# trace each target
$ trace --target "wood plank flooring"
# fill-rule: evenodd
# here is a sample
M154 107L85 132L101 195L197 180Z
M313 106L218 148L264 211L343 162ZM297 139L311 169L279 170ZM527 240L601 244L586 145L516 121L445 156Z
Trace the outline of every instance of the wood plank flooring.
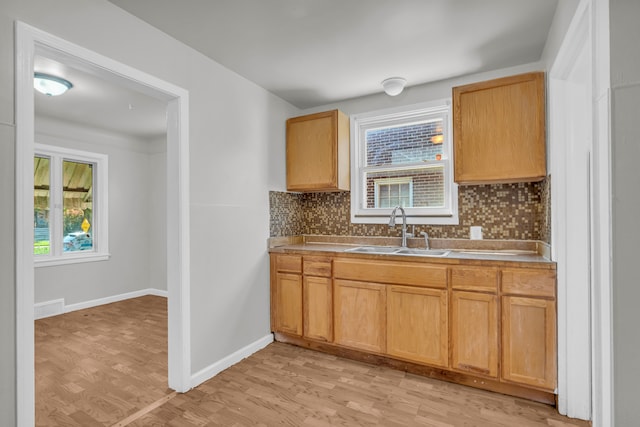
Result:
M37 320L35 324L36 426L110 426L156 401L171 392L167 386L167 318L166 297L146 296L53 317Z
M525 400L430 379L387 368L369 365L281 343L274 343L185 394L174 394L166 386L166 300L156 297L144 297L36 321L36 418L38 426L185 426L438 426L587 426L591 423L560 416L554 408Z

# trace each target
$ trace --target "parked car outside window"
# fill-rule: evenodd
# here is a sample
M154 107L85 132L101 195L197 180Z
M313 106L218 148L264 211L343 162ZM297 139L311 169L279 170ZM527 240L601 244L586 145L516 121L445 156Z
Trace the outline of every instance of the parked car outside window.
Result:
M78 251L85 250L93 248L92 239L89 233L81 232L73 232L66 235L63 239L63 251Z

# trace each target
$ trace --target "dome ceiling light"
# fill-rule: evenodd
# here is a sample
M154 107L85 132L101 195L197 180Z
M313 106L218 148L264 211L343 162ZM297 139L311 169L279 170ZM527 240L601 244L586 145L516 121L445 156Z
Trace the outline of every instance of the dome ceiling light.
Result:
M390 96L395 96L400 94L403 90L406 84L406 79L399 77L386 78L382 83L381 83L383 87L386 94Z
M41 73L35 72L34 75L34 89L48 96L58 96L63 94L69 89L73 87L72 83L65 79Z

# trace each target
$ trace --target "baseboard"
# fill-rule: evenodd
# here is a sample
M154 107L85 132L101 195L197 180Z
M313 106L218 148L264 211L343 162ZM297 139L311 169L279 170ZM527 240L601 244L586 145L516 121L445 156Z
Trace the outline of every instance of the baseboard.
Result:
M168 291L164 290L162 290L151 288L145 289L146 293L145 295L151 295L163 297L168 298Z
M66 311L65 310L64 299L58 299L54 300L48 301L34 304L34 320L50 317L62 314Z
M168 292L164 290L150 288L131 292L92 300L74 304L64 305L64 299L58 299L34 304L34 319L40 319L89 308L111 303L139 297L149 295L164 297L168 297Z
M191 380L191 387L193 388L214 377L219 373L246 358L270 344L274 341L272 333L265 336L237 351L192 375Z

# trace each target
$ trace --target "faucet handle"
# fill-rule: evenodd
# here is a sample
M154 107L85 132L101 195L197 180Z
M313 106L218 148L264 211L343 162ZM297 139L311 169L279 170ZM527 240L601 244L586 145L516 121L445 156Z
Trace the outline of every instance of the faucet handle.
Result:
M429 241L429 237L427 233L428 232L423 231L420 233L425 239L425 247L426 249L430 249Z

